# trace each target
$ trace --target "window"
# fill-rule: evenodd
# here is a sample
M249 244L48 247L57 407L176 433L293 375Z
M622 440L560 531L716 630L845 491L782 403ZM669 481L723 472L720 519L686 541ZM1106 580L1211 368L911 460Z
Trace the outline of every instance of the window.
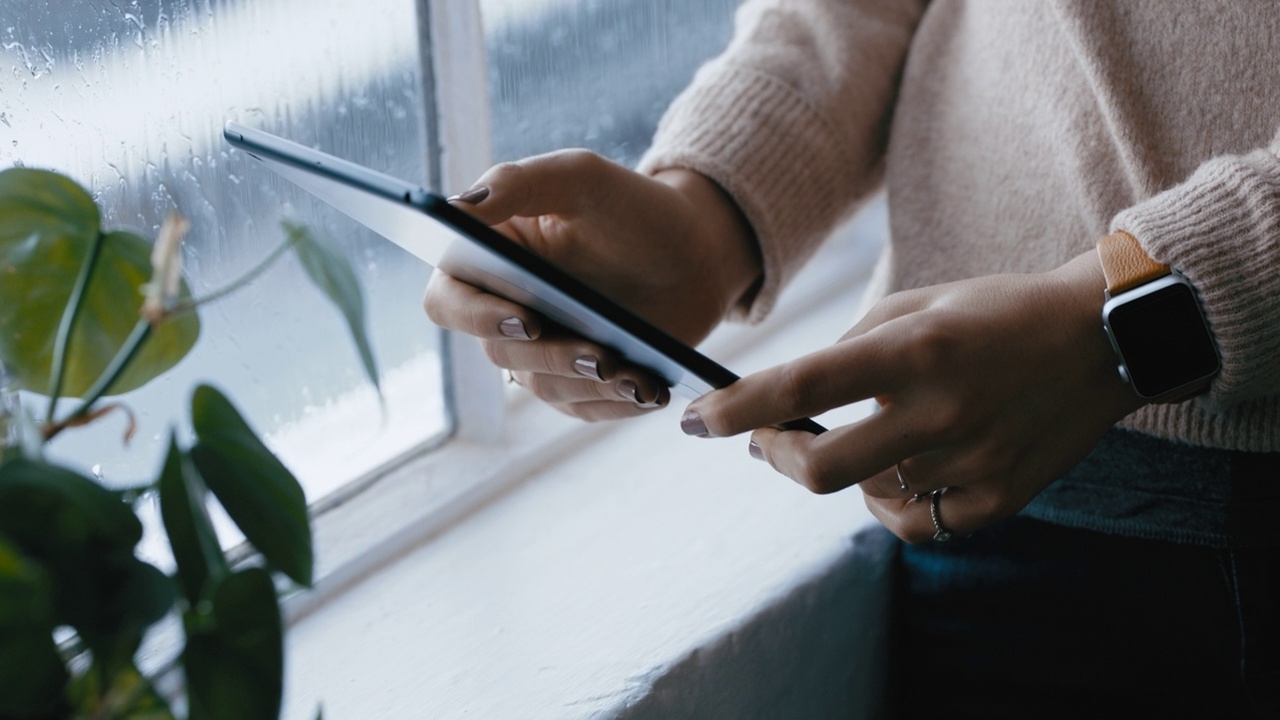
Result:
M675 95L687 85L700 64L723 49L732 34L731 16L740 0L479 0L485 31L493 122L494 156L501 161L567 147L586 147L623 164L633 165L647 147L661 115Z
M1 0L0 11L0 166L23 165L61 170L87 187L104 209L104 224L153 237L165 215L174 208L192 220L183 257L196 297L209 293L250 269L284 238L277 222L287 213L336 240L357 268L365 288L369 327L391 415L385 424L340 317L288 256L248 287L206 308L199 344L179 366L154 384L123 397L139 422L133 447L122 448L123 416L60 437L50 449L55 457L120 485L149 480L157 470L170 425L184 417L187 392L198 380L223 388L303 482L313 500L395 457L445 434L449 428L437 334L419 309L428 270L411 257L231 151L221 137L222 123L232 117L398 176L425 181L427 174L424 95L415 9L412 0L274 0L263 2L212 0L72 0L56 3Z
M419 306L429 270L418 261L228 148L220 135L224 120L235 119L391 174L449 192L466 188L490 163L565 147L587 147L626 165L639 159L663 111L700 63L725 46L737 0L251 0L74 0L53 4L0 0L0 164L59 169L87 187L103 208L106 227L126 227L153 238L166 213L175 208L192 220L183 259L196 297L220 288L252 267L284 237L277 224L285 216L299 219L340 243L364 282L370 331L390 412L384 423L340 318L288 256L244 290L205 308L201 339L191 354L165 377L121 398L135 415L139 430L130 447L122 447L126 418L114 415L86 429L61 435L50 450L54 458L122 486L153 478L171 425L183 426L187 392L200 380L222 387L302 481L313 504L441 443L455 430L492 442L506 412L500 377L467 338L449 338L430 326Z

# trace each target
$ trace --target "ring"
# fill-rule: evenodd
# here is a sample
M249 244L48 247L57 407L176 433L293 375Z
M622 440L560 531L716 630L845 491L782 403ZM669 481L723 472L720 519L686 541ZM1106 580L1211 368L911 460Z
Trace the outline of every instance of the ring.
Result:
M953 533L944 527L941 521L939 512L940 498L947 488L943 487L933 491L930 495L930 512L935 531L933 538L934 542L946 542L953 538Z
M900 463L895 464L895 469L900 488L903 493L906 493L910 491L909 487L905 479L901 469Z

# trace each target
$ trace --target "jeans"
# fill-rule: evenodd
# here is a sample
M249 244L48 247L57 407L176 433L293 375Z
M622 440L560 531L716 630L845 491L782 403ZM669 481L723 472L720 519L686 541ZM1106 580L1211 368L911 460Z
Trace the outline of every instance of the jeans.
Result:
M1113 428L1082 463L1047 488L1019 515L967 537L915 546L896 543L891 611L889 685L885 699L892 717L955 720L962 718L1280 718L1280 453L1246 453L1190 446Z
M1280 718L1280 548L1220 549L1104 534L1018 516L966 538L914 546L899 543L895 569L887 704L891 717L948 720L963 718Z

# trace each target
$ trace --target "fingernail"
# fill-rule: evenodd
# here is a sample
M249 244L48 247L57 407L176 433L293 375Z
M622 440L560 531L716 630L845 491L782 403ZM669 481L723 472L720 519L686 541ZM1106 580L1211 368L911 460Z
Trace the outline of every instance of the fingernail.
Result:
M751 457L761 461L765 460L761 446L756 441L752 440L749 444L748 450Z
M698 412L694 410L686 410L682 417L680 422L682 431L687 435L699 437L709 437L709 432L707 426Z
M656 408L661 407L665 407L670 398L670 392L665 388L660 388L657 393L653 401L642 403L642 406Z
M510 338L527 340L531 338L522 320L515 317L511 317L500 322L500 330L503 335Z
M450 203L456 201L474 205L480 203L490 195L490 189L486 186L473 188L453 196L447 199Z
M619 395L625 399L635 403L638 405L644 405L639 397L637 384L630 380L622 380L617 384L616 389Z
M575 372L585 377L599 381L604 381L599 371L598 360L595 356L583 356L574 360L573 364Z

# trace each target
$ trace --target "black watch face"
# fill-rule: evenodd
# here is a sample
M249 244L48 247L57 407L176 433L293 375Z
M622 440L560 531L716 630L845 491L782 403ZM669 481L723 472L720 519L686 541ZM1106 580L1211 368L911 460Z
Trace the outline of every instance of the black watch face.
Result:
M1204 321L1192 289L1183 283L1174 283L1111 309L1108 315L1112 336L1125 363L1132 386L1142 396L1152 398L1215 374L1220 364L1213 339Z

